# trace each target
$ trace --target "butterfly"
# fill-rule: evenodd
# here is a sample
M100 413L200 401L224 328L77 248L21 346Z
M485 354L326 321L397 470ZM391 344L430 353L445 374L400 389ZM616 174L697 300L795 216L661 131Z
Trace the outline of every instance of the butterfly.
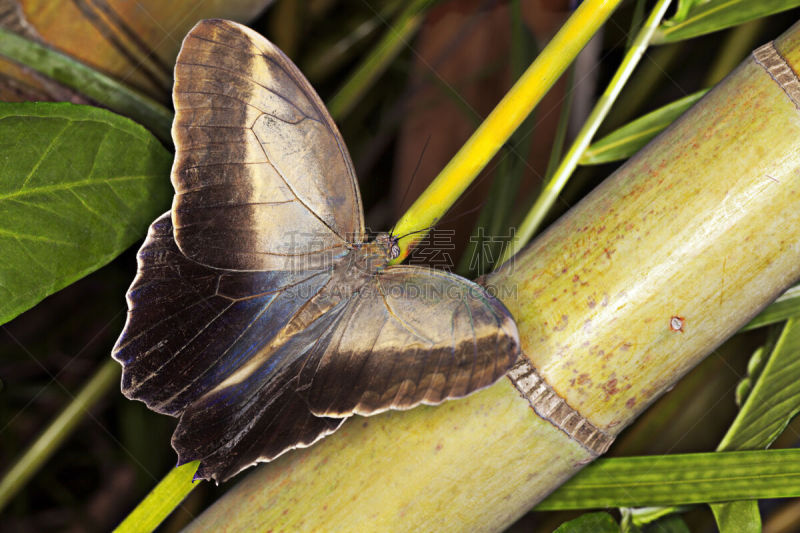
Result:
M290 449L308 446L338 429L346 418L456 399L496 382L514 364L520 351L518 332L509 311L480 285L446 272L415 266L388 264L400 254L396 237L384 233L367 243L358 185L345 143L319 97L295 65L271 42L247 27L225 20L201 20L185 38L175 66L173 135L176 151L171 177L175 192L172 209L153 222L138 255L138 272L127 294L128 319L111 355L123 365L122 393L155 411L180 418L171 441L181 463L201 460L195 478L224 481L257 462L269 461Z

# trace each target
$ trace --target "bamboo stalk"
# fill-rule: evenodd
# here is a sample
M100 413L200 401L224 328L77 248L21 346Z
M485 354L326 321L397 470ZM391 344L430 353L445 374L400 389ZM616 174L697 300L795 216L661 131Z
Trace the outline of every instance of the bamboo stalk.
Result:
M776 55L762 47L758 52L762 65L750 57L728 78L522 252L486 279L517 319L526 356L555 392L599 429L613 436L693 366L800 276L800 96L800 84L790 71L773 66ZM349 420L338 433L309 449L294 452L257 469L193 522L189 529L238 531L274 527L289 530L497 530L505 527L593 458L594 454L533 411L508 378L475 395L437 407ZM777 51L797 72L800 67L800 23L775 42Z

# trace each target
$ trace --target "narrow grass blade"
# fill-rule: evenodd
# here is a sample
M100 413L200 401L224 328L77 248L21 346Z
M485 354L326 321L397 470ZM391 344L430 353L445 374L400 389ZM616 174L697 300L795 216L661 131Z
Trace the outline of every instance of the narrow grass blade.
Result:
M634 154L673 122L709 91L702 90L675 101L645 115L621 127L592 144L584 153L579 162L582 165L591 165L602 164L626 159Z
M345 115L354 107L377 78L408 43L408 39L415 33L422 21L424 13L433 0L413 0L400 15L395 22L375 48L331 99L327 104L328 109L334 119L339 119Z
M362 20L356 25L347 25L336 30L336 35L332 38L323 36L320 40L310 43L310 48L305 55L308 59L299 65L310 82L315 86L349 61L360 56L373 37L385 28L384 20L394 17L396 13L405 4L400 0L390 0L380 6L375 6L379 11Z
M670 4L670 0L659 0L637 36L633 44L624 57L619 67L587 119L567 153L553 176L547 183L523 221L520 225L515 239L506 246L497 266L499 266L520 250L536 232L577 166L580 158L589 145L591 140L648 46L652 35Z
M710 0L702 2L693 2L689 8L683 12L679 11L674 18L664 23L654 36L653 44L660 44L688 39L734 26L759 18L791 9L800 5L800 0Z
M677 505L754 499L800 497L800 449L783 449L735 452L721 452L600 459L580 472L536 507L536 510L554 510L663 505Z
M395 228L396 234L404 234L430 227L448 210L512 134L614 10L621 0L585 0L578 8L476 131L399 221ZM424 234L419 233L415 237L401 240L401 254L396 261L402 261L416 242L424 238Z
M83 420L86 413L97 401L119 382L120 367L117 362L109 359L85 385L73 399L25 451L21 456L13 462L11 468L5 473L0 481L0 510L4 507L39 469L71 433L76 426Z
M136 507L114 531L118 533L134 533L146 531L154 531L180 504L197 485L193 481L193 477L199 465L199 460L173 468L151 492Z
M724 40L713 62L709 67L702 85L704 87L710 87L718 83L738 66L752 50L761 44L758 40L767 21L763 18L753 20L738 26L727 32Z
M489 272L497 259L514 223L512 220L515 200L519 193L520 184L530 158L532 136L534 132L536 113L534 109L525 119L520 126L511 136L506 146L502 150L497 162L490 188L473 229L468 243L456 271L462 276L474 278ZM533 36L528 32L523 21L521 0L513 0L510 4L509 14L511 30L511 48L510 52L512 75L518 80L538 52ZM564 135L566 131L566 120L560 120L555 142L559 149L564 140L558 136L563 123ZM564 111L568 112L571 99L567 98L561 113L563 119ZM454 100L457 105L463 101L459 98ZM569 86L565 93L570 93Z

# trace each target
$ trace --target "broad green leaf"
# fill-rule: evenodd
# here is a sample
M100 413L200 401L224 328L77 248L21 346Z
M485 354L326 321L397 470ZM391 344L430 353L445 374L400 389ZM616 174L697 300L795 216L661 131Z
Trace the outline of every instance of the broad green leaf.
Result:
M0 103L0 273L0 324L4 323L51 294L109 262L145 233L148 223L168 207L171 190L169 179L171 155L147 130L128 119L99 108L62 103Z
M718 447L719 451L767 448L800 410L800 332L800 323L795 319L789 319L786 324L769 358L736 418Z
M580 160L580 164L585 165L601 164L626 159L634 154L667 127L705 94L709 90L702 90L671 103L647 114L619 128L591 145L584 153Z
M800 0L708 0L704 2L693 2L685 7L683 3L676 14L676 17L662 24L653 37L652 44L662 44L687 39L728 28L752 20L791 9L800 5Z
M711 506L720 533L760 533L762 530L760 514L756 500L743 501L715 504Z
M749 330L783 321L796 316L800 316L800 284L790 288L772 303L764 309L746 325L742 329L742 331Z
M786 322L777 341L772 334L764 349L755 353L748 363L748 378L741 383L755 382L748 394L736 418L718 447L719 451L766 448L774 441L800 409L800 360L797 356L800 348L800 325L794 317ZM721 533L757 533L761 531L761 520L757 501L749 500L710 505ZM769 357L764 365L765 350L769 352ZM742 392L737 389L737 396Z
M605 512L596 512L594 513L588 513L560 525L553 533L619 533L620 527L611 515Z
M555 510L688 504L771 498L800 497L800 449L781 449L734 452L720 452L600 459L580 472L537 506L535 510Z

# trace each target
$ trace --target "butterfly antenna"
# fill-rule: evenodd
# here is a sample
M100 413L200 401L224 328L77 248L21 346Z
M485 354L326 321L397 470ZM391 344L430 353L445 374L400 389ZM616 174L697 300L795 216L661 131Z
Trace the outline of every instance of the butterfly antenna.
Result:
M452 222L466 216L476 212L482 209L486 203L486 199L474 207L461 213L449 218L444 217L436 223L444 221L448 222ZM452 207L456 207L457 203Z
M415 178L420 167L431 138L431 135L429 134L422 149L416 165L407 186L400 203L400 206L403 206L408 195L411 187ZM394 227L393 225L389 233L391 236L394 232Z
M415 234L429 231L434 226L430 226L419 230L412 231L405 234L404 235L395 237L398 241L408 236Z
M439 220L434 224L430 226L404 234L404 235L395 237L398 241L401 239L414 234L430 231L432 229L439 223L444 221L451 222L459 219L463 217L471 214L481 209L485 205L486 201L484 200L479 204L471 209L450 218L443 218Z

